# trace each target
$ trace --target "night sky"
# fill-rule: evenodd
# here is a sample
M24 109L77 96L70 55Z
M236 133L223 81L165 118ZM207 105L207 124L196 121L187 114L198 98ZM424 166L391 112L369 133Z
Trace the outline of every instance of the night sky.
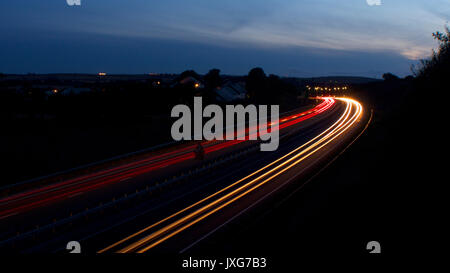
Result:
M189 68L205 74L210 68L220 68L224 74L246 74L252 67L261 66L266 72L280 75L305 77L335 75L347 75L379 77L385 72L392 72L402 76L410 74L410 65L427 56L436 45L430 33L438 30L442 31L450 16L450 0L382 0L381 5L370 5L364 0L221 0L81 0L81 6L68 6L65 0L1 0L0 5L0 73L94 73L98 72L140 74L154 72L179 73ZM367 0L375 4L378 0Z

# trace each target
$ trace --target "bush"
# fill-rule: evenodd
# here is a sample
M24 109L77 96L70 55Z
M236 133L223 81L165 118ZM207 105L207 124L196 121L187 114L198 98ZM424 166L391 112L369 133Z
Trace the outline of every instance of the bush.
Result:
M450 30L448 26L446 26L446 33L437 32L433 33L433 37L439 42L439 46L437 51L433 50L431 57L427 59L421 60L420 66L412 68L417 78L430 82L433 84L442 85L448 76L450 69Z

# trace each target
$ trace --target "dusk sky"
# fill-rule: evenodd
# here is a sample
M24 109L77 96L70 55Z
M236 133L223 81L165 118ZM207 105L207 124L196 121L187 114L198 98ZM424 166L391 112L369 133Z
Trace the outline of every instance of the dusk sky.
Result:
M212 68L220 68L223 74L246 74L252 67L261 66L266 72L286 76L309 77L313 76L344 75L379 77L386 72L392 72L401 76L410 75L410 65L427 56L436 45L430 33L438 30L442 31L450 16L450 0L382 0L381 5L369 5L366 0L175 0L154 1L146 0L81 0L81 6L68 6L65 0L2 0L0 4L0 73L95 73L100 72L138 74L153 72L179 73L187 69L193 69L200 73L205 73ZM374 3L378 0L367 0Z

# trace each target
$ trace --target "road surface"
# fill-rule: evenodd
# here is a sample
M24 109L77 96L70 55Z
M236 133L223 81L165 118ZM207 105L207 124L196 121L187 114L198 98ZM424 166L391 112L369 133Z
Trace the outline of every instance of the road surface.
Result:
M204 145L209 160L207 164L193 160L192 146L105 171L12 196L0 207L5 208L2 221L9 224L10 230L2 230L0 248L20 252L52 252L65 251L66 242L74 240L79 241L87 253L127 252L184 252L213 232L270 197L288 184L301 183L303 178L312 173L362 130L364 123L362 106L354 100L343 98L323 98L323 102L311 110L286 116L280 120L280 148L274 152L258 152L258 143L248 141L211 142ZM155 185L153 181L181 170L183 174ZM34 229L12 234L19 227L25 226L37 223ZM171 185L156 191L165 183ZM116 193L127 193L119 199ZM105 206L112 197L111 206ZM134 193L129 189L137 189Z

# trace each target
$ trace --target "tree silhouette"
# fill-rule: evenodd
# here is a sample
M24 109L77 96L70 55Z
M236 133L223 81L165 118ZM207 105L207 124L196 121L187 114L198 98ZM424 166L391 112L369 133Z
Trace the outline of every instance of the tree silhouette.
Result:
M208 103L214 103L215 101L215 89L220 86L221 86L223 82L221 77L220 74L220 70L218 69L211 69L204 77L205 88L204 92L203 97Z
M206 89L213 89L219 87L222 83L222 79L220 75L220 70L218 69L211 69L204 77L205 85Z
M430 58L422 60L418 67L413 67L413 71L418 78L423 81L424 80L429 82L434 85L440 85L442 86L447 79L450 68L450 30L448 26L445 27L445 33L437 32L433 33L433 37L439 42L439 47L437 51L434 49Z
M193 70L187 70L183 72L182 72L179 77L179 80L181 80L187 77L192 77L198 80L201 78L199 74Z
M382 78L386 81L393 81L401 79L397 76L391 73L386 73L382 75Z
M259 67L250 70L247 77L246 84L246 88L250 99L255 100L260 102L263 97L265 97L265 94L267 90L266 81L267 83L267 77L263 69Z

